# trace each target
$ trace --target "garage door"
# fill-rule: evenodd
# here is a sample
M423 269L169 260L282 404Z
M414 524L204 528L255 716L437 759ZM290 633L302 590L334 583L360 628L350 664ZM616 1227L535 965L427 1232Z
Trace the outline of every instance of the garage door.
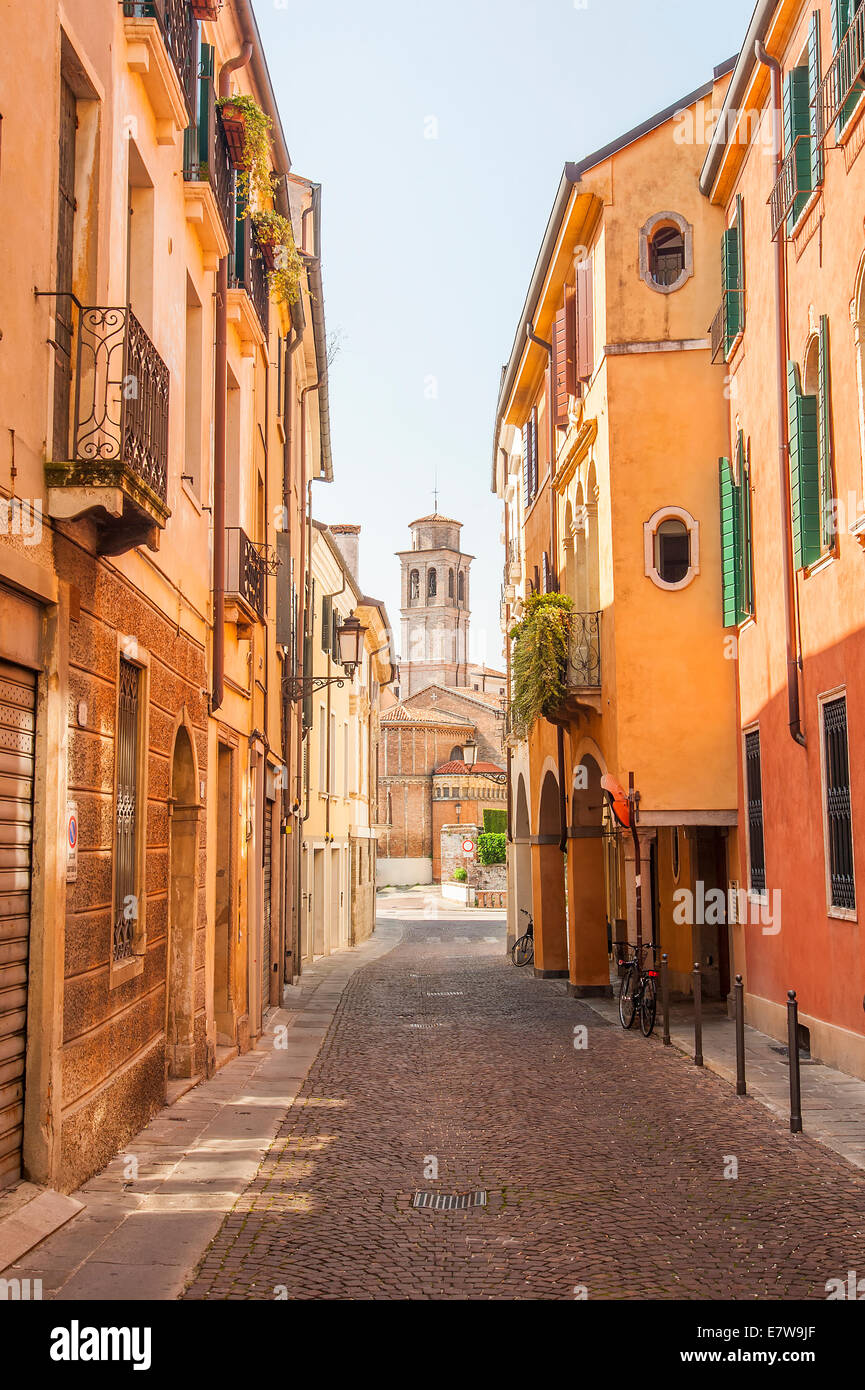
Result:
M0 662L0 1188L20 1178L23 1129L32 833L36 676L20 667Z

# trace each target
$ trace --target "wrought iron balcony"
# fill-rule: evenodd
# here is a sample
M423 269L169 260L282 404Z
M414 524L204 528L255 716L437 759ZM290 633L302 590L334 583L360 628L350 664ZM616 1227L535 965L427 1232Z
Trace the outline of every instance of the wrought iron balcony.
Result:
M242 217L237 219L235 248L231 268L231 286L245 291L254 308L263 333L267 339L269 326L270 289L268 272L262 255L254 225L248 217Z
M794 220L798 216L812 191L811 135L798 136L785 158L769 199L773 241L778 235L792 213Z
M726 358L744 323L744 292L737 289L731 289L724 293L721 304L709 328L711 344L711 360L714 364L721 357Z
M198 123L190 126L184 136L184 177L187 183L210 185L217 208L223 231L230 247L234 244L235 228L235 175L222 123L216 108L213 77L203 72L199 80Z
M569 690L599 690L601 685L600 614L575 612L571 616L571 624L566 681Z
M857 85L865 72L865 7L860 7L856 12L817 92L814 102L818 144L824 142L830 130L837 121L842 124L846 118L845 106L857 92Z
M107 520L98 521L101 553L118 554L144 542L155 546L157 528L163 528L170 513L167 504L170 372L130 307L79 307L74 347L74 395L70 420L60 417L55 428L52 461L46 465L50 515L73 519L89 511L104 511Z
M122 0L124 17L134 19L156 19L165 45L170 56L184 95L190 121L194 122L198 55L198 24L188 0Z
M246 611L263 620L266 612L266 574L268 570L267 562L258 548L240 527L229 527L226 531L226 571L225 592L228 597L241 604Z

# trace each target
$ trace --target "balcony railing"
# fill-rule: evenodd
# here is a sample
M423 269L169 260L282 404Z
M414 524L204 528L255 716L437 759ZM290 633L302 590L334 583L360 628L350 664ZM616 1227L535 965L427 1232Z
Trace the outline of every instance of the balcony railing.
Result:
M818 144L824 142L830 130L837 121L843 124L846 117L845 107L856 93L857 84L865 71L865 7L859 7L831 63L814 99Z
M191 125L184 135L184 177L188 182L208 182L214 194L225 233L231 243L235 230L235 175L224 130L216 108L213 77L203 72L199 80L198 123Z
M269 326L270 289L267 269L261 253L254 225L248 217L241 217L236 222L235 252L232 259L231 280L232 287L244 289L251 299L264 334L267 338Z
M258 549L240 527L229 527L226 532L226 593L237 597L262 620L265 616L266 604L265 578L267 566Z
M802 135L797 137L783 162L780 172L769 199L771 216L772 238L776 239L791 214L797 218L812 191L811 135Z
M55 465L65 465L70 477L56 481L116 484L120 472L129 473L165 506L167 497L170 374L167 367L130 307L81 307L78 320L71 451L67 439L54 439Z
M571 616L571 626L566 677L566 684L569 690L597 690L601 688L600 612L589 613L575 612Z
M743 324L743 307L744 295L742 290L732 289L724 293L721 304L713 320L709 330L713 363L728 354Z
M188 0L122 0L124 16L131 18L156 19L184 93L190 121L194 121L198 56L199 27Z

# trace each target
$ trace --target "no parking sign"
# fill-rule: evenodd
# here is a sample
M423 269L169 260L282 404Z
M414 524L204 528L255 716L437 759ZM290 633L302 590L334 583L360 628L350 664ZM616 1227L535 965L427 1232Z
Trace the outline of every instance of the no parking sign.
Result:
M470 839L464 839L462 846L463 853L467 856L473 856L475 851L474 842Z
M77 881L78 855L78 846L79 830L77 806L77 802L67 802L66 851L67 855L66 870L66 877L68 883Z

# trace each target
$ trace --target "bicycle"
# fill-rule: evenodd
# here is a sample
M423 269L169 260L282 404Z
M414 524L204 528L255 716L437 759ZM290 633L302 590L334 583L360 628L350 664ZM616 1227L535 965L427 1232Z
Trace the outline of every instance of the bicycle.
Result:
M513 965L519 967L529 964L534 958L533 927L533 919L526 908L520 911L529 918L527 929L524 935L518 938L511 949L511 956Z
M639 1010L642 1035L648 1038L654 1029L657 1010L657 970L643 968L640 958L643 954L656 949L653 942L640 947L629 960L619 958L618 965L628 967L621 983L619 998L619 1016L623 1028L630 1029Z

